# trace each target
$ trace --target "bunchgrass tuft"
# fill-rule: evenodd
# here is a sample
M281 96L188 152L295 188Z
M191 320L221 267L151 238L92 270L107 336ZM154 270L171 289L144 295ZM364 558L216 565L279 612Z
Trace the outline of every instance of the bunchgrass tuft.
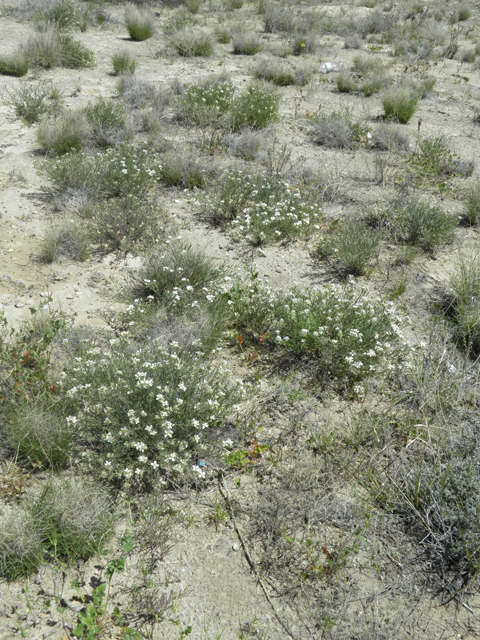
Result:
M437 206L430 206L417 199L411 199L407 204L396 209L394 216L394 225L405 241L410 244L417 245L427 251L431 252L439 246L447 243L452 239L458 220L446 213Z
M86 231L80 223L74 220L66 219L64 222L57 225L46 232L45 236L40 248L40 254L43 261L50 263L62 258L83 262L88 258L90 247Z
M117 74L128 73L132 74L136 71L137 63L135 58L129 51L126 50L115 53L112 57L112 64L114 73Z
M0 74L18 77L24 77L28 72L29 68L29 64L27 59L21 51L17 51L17 52L7 55L0 56Z
M185 57L208 57L212 55L213 51L213 39L211 34L207 31L190 27L186 27L175 31L170 37L171 44L179 55Z
M246 31L240 30L238 31L234 31L232 36L233 52L236 55L254 55L260 51L260 40L258 34L253 31Z
M90 138L91 133L89 123L83 112L79 111L69 111L61 114L58 118L41 122L37 132L37 139L43 150L47 153L52 153L58 155L62 155L73 151L77 151L83 148Z
M386 91L383 96L382 101L385 117L389 119L393 119L403 124L408 123L416 110L418 100L418 96L414 93L410 87L403 85L398 85Z
M150 10L132 5L128 5L125 10L125 21L128 32L132 40L141 42L152 37L155 31L155 18Z
M4 102L13 107L16 115L22 119L27 124L32 124L40 119L44 115L52 115L58 113L61 108L63 100L62 94L53 84L46 82L39 82L41 83L31 84L21 83L17 90L12 90L5 93Z
M471 184L467 192L465 200L465 210L464 217L470 226L476 226L480 220L480 182L478 179L475 183Z

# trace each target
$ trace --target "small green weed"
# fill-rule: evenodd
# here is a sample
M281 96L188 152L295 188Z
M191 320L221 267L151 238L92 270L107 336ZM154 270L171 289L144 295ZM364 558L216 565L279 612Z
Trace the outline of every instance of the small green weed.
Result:
M335 227L334 231L319 244L318 251L320 255L328 256L339 262L345 274L358 276L371 274L379 255L381 236L380 232L368 226L362 221L352 219Z
M62 94L52 83L45 82L34 84L20 84L19 88L15 91L13 90L6 92L5 103L13 107L16 115L21 118L27 124L32 124L40 119L42 115L52 115L58 113L61 108L63 100Z

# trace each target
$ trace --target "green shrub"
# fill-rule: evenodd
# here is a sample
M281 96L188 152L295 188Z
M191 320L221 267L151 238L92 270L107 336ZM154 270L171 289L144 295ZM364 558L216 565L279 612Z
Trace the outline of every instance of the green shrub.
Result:
M250 31L241 31L234 31L232 36L233 42L233 53L236 55L254 55L260 51L260 40L257 33Z
M256 129L260 129L264 128L278 119L278 114L279 96L267 88L261 85L252 84L247 88L243 94L233 100L230 112L232 131L238 131L246 127L250 127Z
M60 111L63 100L63 96L55 86L50 83L44 82L34 84L28 84L20 83L18 90L6 91L5 103L13 107L16 115L21 118L27 124L31 124L38 121L42 115L52 115Z
M136 71L137 63L135 58L129 51L125 50L112 55L112 63L113 69L115 74L119 74L128 73L132 74Z
M216 224L227 226L234 238L244 238L255 244L261 244L282 241L311 234L319 226L320 212L317 206L303 200L298 189L291 189L286 182L275 176L255 175L246 175L241 172L226 171L205 195L202 205L207 217Z
M437 247L448 242L452 239L457 222L457 220L443 211L438 207L425 204L418 200L413 199L407 205L396 211L395 224L403 235L406 242L422 247L425 251L432 251Z
M474 161L461 162L459 157L453 150L445 136L441 135L433 138L427 137L423 137L418 139L416 148L408 161L418 170L422 173L427 175L441 177L449 175L471 175L474 167Z
M80 150L90 138L90 128L87 120L84 114L80 111L69 111L63 113L54 120L49 120L41 122L37 131L37 140L46 153L53 153L57 155L62 155L74 151Z
M92 67L96 65L94 53L80 42L76 40L68 34L60 33L58 38L60 49L60 65L69 68L77 68ZM44 66L40 64L39 66Z
M331 257L334 261L338 261L345 275L350 275L358 276L367 275L372 272L378 259L380 248L381 234L361 221L352 219L336 227L334 231L319 244L318 249L320 255Z
M213 51L213 39L209 32L188 27L174 32L170 38L170 42L179 55L186 57L208 57L212 55Z
M44 30L35 32L29 37L22 52L31 65L41 67L47 69L60 66L71 68L93 67L95 64L95 58L93 52L86 47L80 42L75 39L70 34L60 31L49 24Z
M402 85L398 85L386 91L382 99L382 103L384 111L385 117L397 120L401 123L407 123L411 118L416 110L418 99L417 95L409 87Z
M197 461L207 455L211 445L218 438L227 415L243 395L242 383L227 384L225 369L204 361L201 355L183 354L176 345L169 345L168 352L155 341L144 347L132 346L127 339L111 340L110 346L101 353L91 353L66 374L64 389L76 410L78 443L84 452L83 465L90 471L117 487L132 491L146 488L187 477L203 477L205 473Z
M471 16L471 12L469 8L464 6L459 9L457 14L457 18L459 22L468 20Z
M21 51L12 54L0 56L0 74L18 77L23 77L28 73L29 67L28 61Z
M155 19L152 13L147 9L141 9L133 5L128 5L125 10L125 21L128 32L132 40L137 41L143 41L150 38L154 34L155 28Z
M233 85L227 80L222 77L212 76L205 81L202 85L187 85L184 89L183 94L179 99L178 103L181 115L188 121L203 126L217 122L220 118L229 111L232 105L234 90Z

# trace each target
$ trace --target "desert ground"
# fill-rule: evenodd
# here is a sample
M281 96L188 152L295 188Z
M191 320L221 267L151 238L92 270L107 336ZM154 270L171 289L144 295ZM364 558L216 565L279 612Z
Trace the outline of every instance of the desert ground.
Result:
M339 640L478 638L480 547L480 411L478 393L480 342L480 166L480 2L315 1L149 0L132 5L71 0L3 0L0 17L0 630L0 638L63 639L80 638Z

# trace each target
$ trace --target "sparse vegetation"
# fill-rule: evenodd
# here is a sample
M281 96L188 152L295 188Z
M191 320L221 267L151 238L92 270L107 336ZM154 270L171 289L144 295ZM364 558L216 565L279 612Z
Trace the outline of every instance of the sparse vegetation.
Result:
M132 40L140 42L151 38L155 30L155 23L153 14L147 9L143 9L132 5L128 5L125 11L125 21L128 32Z
M417 106L418 98L409 86L399 85L387 90L383 96L382 101L385 117L396 120L403 124L408 123L415 112Z
M119 74L128 73L132 74L136 71L137 63L135 58L128 50L124 50L113 55L112 59L112 63L113 69L115 74Z
M35 123L44 115L52 115L58 113L61 108L63 100L62 94L53 84L46 82L31 84L20 84L19 88L15 91L6 92L5 103L13 107L16 115L22 119L28 125Z

